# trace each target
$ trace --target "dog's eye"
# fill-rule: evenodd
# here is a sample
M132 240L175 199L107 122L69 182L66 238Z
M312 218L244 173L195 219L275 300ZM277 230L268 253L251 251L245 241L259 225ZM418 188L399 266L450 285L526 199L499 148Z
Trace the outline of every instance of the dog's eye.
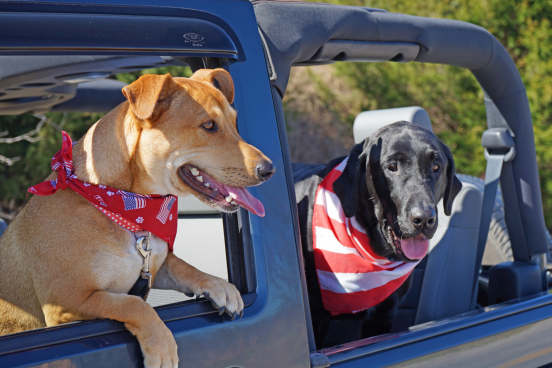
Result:
M203 123L202 126L205 130L212 132L217 131L218 129L217 123L211 120L210 121Z
M432 168L433 172L437 172L439 169L440 168L439 165L435 164L434 164Z
M388 167L388 170L392 172L396 172L398 169L398 167L396 163L392 163L394 164L390 164Z

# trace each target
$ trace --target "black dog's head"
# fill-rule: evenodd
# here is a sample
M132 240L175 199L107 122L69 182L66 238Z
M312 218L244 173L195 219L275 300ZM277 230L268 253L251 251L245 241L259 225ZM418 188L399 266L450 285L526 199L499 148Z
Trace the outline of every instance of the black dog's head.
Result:
M401 121L380 129L352 150L346 167L342 174L334 183L334 190L341 201L346 217L356 216L357 221L366 229L371 240L371 246L376 254L392 260L414 261L423 258L427 253L429 245L428 239L432 238L437 228L437 204L443 197L444 213L450 217L453 201L463 185L455 175L454 161L449 148L430 131L412 123Z

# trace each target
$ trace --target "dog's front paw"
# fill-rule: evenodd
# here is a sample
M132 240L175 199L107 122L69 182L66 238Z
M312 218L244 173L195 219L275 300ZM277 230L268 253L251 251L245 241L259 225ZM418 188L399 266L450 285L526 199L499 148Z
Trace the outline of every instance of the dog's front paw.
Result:
M148 326L144 326L136 335L140 345L144 358L144 368L177 368L178 366L179 358L177 352L177 345L170 330L162 323L153 323Z
M205 279L200 282L200 289L195 295L203 295L206 299L210 301L214 308L218 310L220 315L227 313L233 321L238 315L243 318L243 307L244 309L243 301L239 292L234 285L220 278L209 275L205 275Z

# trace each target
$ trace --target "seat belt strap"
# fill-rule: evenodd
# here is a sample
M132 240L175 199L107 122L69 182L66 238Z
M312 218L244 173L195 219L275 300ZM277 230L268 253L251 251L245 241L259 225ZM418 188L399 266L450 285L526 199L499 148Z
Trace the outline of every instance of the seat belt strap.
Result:
M482 137L482 144L485 149L485 156L487 160L485 179L485 186L482 204L477 246L475 264L473 284L473 292L470 309L474 311L477 301L479 274L490 227L498 186L504 162L510 162L515 156L515 149L513 139L508 129L502 128L496 128L485 131Z

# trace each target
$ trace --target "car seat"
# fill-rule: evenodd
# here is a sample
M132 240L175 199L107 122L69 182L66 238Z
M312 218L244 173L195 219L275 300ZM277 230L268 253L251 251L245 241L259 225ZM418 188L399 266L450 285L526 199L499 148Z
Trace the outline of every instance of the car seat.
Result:
M400 306L393 324L392 331L401 331L411 326L455 315L470 311L472 296L478 291L473 289L473 279L477 247L477 241L483 193L471 183L463 182L463 187L453 203L451 217L444 215L441 201L438 206L438 230L431 240L428 254L415 268L412 275L412 286ZM359 143L383 126L402 120L417 124L432 131L431 121L426 111L420 107L404 107L391 109L368 111L359 114L355 120L353 128L355 143Z

